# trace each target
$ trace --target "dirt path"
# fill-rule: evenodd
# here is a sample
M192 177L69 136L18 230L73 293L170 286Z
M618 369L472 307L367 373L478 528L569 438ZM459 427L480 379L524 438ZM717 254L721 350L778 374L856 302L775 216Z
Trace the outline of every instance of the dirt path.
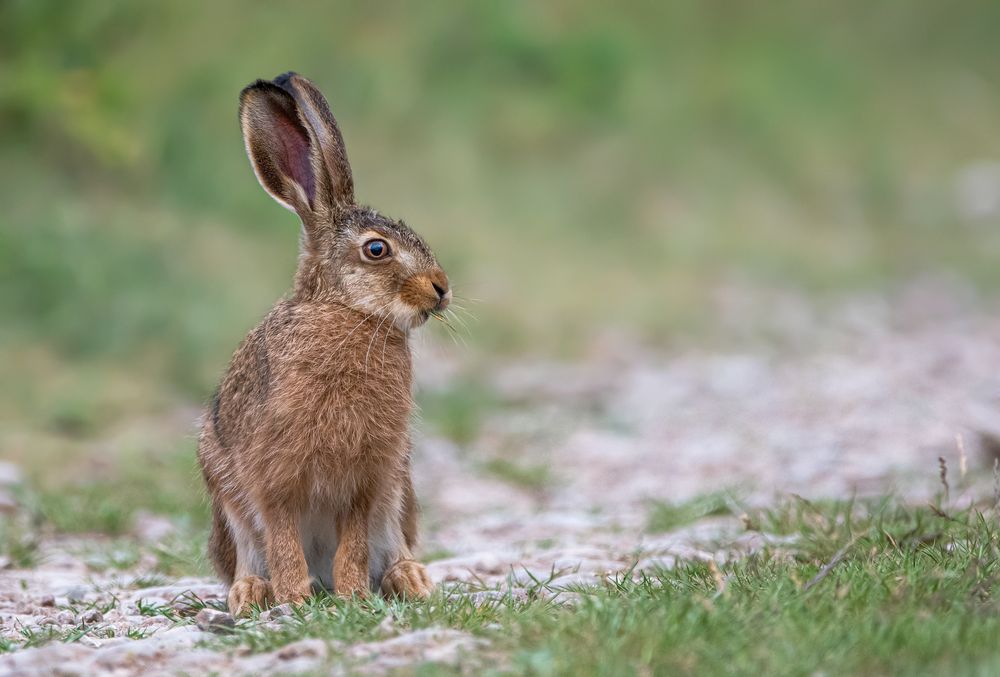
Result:
M770 348L686 351L664 356L615 341L581 364L519 362L465 374L460 363L441 368L445 353L423 354L420 382L425 390L444 390L461 380L476 382L496 400L476 414L474 436L463 446L428 434L415 445L415 474L426 512L425 552L435 556L429 567L434 581L460 595L538 594L537 578L548 582L543 595L637 567L669 566L685 558L726 560L763 546L769 536L743 530L738 512L788 491L811 497L894 492L919 500L939 492L938 457L946 458L955 501L965 493L989 491L993 461L1000 448L1000 369L1000 321L949 294L924 289L887 300L862 298L822 314L791 297L768 303L770 316L753 318L754 334L774 333ZM143 567L96 576L71 553L73 540L45 542L43 565L33 570L5 570L0 577L0 635L18 639L21 629L112 628L114 638L91 632L72 644L53 643L0 656L0 672L31 674L59 667L65 674L177 672L295 672L351 663L378 672L426 660L452 662L481 651L484 639L444 628L405 633L389 627L378 642L337 647L312 639L263 655L198 648L214 635L187 619L180 623L140 613L139 605L160 604L186 612L186 592L210 603L222 601L222 589L211 580L189 579L138 589L130 585ZM678 502L723 489L730 515L704 519L662 535L646 530L652 501ZM739 313L734 311L734 337L740 333ZM964 441L964 461L956 445L956 434ZM128 630L148 636L129 640ZM280 627L277 615L264 621Z

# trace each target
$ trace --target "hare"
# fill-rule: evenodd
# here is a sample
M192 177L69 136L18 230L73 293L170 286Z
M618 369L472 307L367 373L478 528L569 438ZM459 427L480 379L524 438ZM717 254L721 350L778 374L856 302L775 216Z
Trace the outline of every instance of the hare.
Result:
M355 203L352 174L341 133L323 95L310 81L292 72L268 81L258 80L241 91L239 115L247 153L260 184L275 200L298 215L302 225L299 262L290 296L278 302L238 348L204 416L197 454L212 503L213 523L208 550L217 572L229 588L228 603L232 614L246 614L252 605L299 603L311 594L313 581L340 596L364 596L372 592L416 598L429 596L433 586L424 567L413 559L418 510L411 481L409 423L412 406L409 332L450 305L449 280L425 242L406 225Z

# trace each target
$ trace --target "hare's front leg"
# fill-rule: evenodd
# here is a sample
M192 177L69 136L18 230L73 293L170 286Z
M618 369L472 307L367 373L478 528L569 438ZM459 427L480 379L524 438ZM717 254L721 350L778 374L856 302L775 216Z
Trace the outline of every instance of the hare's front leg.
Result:
M362 597L367 595L369 591L368 556L368 522L369 514L367 501L355 505L352 510L338 520L337 528L339 541L334 560L333 569L334 591L340 597L349 598L355 595Z
M223 578L230 578L231 582L228 593L228 608L234 616L247 615L253 606L264 608L272 601L273 596L269 582L264 577L266 573L263 556L257 538L245 519L235 511L228 508L216 508L213 529L213 555Z
M265 530L265 544L267 565L270 575L274 598L278 604L289 602L295 604L300 603L311 595L311 586L307 564L300 539L298 511L286 505L272 507L262 513Z
M416 545L417 533L417 523L419 510L412 484L411 475L408 468L402 490L402 504L398 520L390 520L388 528L394 531L389 541L397 544L395 556L388 559L389 565L382 577L381 590L384 595L402 597L410 599L423 599L429 596L433 589L433 584L424 566L413 558L412 549Z

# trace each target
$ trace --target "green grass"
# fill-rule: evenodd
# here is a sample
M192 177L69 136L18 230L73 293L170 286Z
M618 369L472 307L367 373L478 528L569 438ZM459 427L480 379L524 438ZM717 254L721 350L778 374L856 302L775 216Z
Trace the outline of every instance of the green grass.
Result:
M804 593L800 584L815 573L817 564L794 564L755 559L722 569L723 585L707 566L695 565L618 586L612 591L586 597L576 611L552 616L536 615L510 624L515 667L539 674L627 674L631 673L746 674L760 671L766 674L938 674L952 670L968 673L990 672L1000 665L1000 657L989 639L1000 629L994 600L996 565L961 549L980 545L964 543L945 565L940 552L901 551L851 558L815 589Z
M683 562L675 568L612 580L602 587L578 588L572 604L564 604L540 581L528 601L508 597L477 606L466 597L438 595L428 603L383 602L347 603L325 596L313 598L280 631L264 630L249 621L221 643L262 652L308 636L354 643L380 638L379 624L390 614L397 628L451 627L489 639L491 660L483 671L522 674L816 674L986 674L1000 667L1000 651L993 640L1000 629L1000 530L996 513L967 510L944 514L932 508L905 506L896 502L807 504L791 499L771 509L753 513L748 519L797 536L796 542L730 563Z

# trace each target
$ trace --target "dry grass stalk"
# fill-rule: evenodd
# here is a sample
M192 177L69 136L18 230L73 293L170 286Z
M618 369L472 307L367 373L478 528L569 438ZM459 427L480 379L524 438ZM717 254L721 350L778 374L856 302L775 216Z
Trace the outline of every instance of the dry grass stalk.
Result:
M944 504L948 504L950 496L950 489L947 477L947 465L944 457L939 457L938 459L940 471L940 480L944 491L943 500Z
M820 570L819 572L802 587L802 592L806 592L818 584L830 574L833 570L844 558L857 541L860 536L855 536L845 545L839 550L835 554Z

